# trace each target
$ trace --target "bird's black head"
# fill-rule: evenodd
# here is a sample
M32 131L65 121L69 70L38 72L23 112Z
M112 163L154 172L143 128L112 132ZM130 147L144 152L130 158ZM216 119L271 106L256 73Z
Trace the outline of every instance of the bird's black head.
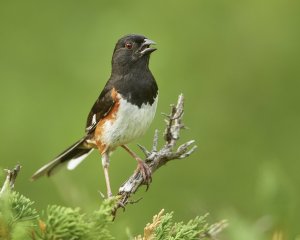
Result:
M143 65L148 66L150 54L156 50L156 48L152 48L149 46L156 43L142 35L131 34L125 36L118 40L115 47L112 60L113 67L116 67L120 68L124 67L131 68L132 66L136 66Z

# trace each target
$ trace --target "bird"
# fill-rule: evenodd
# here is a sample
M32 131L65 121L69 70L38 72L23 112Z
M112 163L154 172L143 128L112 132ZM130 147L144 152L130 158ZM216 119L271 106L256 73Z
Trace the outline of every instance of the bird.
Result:
M129 34L120 38L117 42L113 51L111 63L111 74L103 89L88 114L84 136L64 151L51 161L39 169L32 175L31 179L35 180L43 176L51 176L59 166L66 164L68 169L72 170L78 166L94 149L98 150L101 156L108 198L113 196L110 183L109 172L110 155L116 148L121 147L132 157L136 160L138 165L136 170L141 172L145 182L151 180L151 171L145 162L134 152L126 145L142 136L148 129L154 118L158 101L158 86L154 77L149 68L149 61L151 53L158 50L151 46L157 43L141 34Z

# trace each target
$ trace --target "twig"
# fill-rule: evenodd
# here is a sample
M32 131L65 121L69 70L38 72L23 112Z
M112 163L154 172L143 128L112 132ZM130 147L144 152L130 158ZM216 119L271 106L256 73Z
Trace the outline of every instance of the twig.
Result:
M0 198L8 189L12 189L14 188L14 184L17 176L21 168L21 167L18 163L15 168L11 170L7 169L3 170L7 173L6 179L1 189L0 194Z
M176 144L179 139L180 135L180 130L184 128L182 121L184 110L184 98L182 94L178 97L177 105L171 105L171 112L169 115L165 114L166 118L165 120L167 125L164 134L165 145L158 151L158 130L156 130L154 136L152 149L151 151L147 150L144 146L138 145L142 151L145 155L145 162L148 166L152 174L162 166L168 162L172 160L178 159L182 159L188 157L196 150L197 146L193 145L196 141L191 140L183 144L176 148ZM128 203L132 203L129 198L143 185L147 185L147 189L150 182L145 182L143 176L141 172L135 172L123 183L119 190L117 197L120 199L119 202L112 212L113 216L115 216L118 209L121 208L125 209L125 207Z

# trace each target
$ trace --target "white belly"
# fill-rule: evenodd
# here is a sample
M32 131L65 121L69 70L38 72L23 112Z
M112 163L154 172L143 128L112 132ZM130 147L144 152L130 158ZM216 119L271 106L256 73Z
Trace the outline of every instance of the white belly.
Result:
M126 100L120 99L120 103L119 108L113 121L107 121L104 123L103 130L101 138L101 142L105 144L108 148L112 150L116 147L130 142L143 135L149 127L155 115L158 99L158 95L153 104L143 104L139 109L139 107L128 102Z

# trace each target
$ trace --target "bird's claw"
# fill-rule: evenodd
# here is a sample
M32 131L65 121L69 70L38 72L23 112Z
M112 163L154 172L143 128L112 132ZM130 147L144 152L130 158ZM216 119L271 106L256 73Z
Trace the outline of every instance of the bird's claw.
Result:
M147 191L149 187L152 180L152 173L150 168L149 167L143 160L139 159L138 162L137 172L140 172L141 173L143 178L143 182L146 186L146 191Z

